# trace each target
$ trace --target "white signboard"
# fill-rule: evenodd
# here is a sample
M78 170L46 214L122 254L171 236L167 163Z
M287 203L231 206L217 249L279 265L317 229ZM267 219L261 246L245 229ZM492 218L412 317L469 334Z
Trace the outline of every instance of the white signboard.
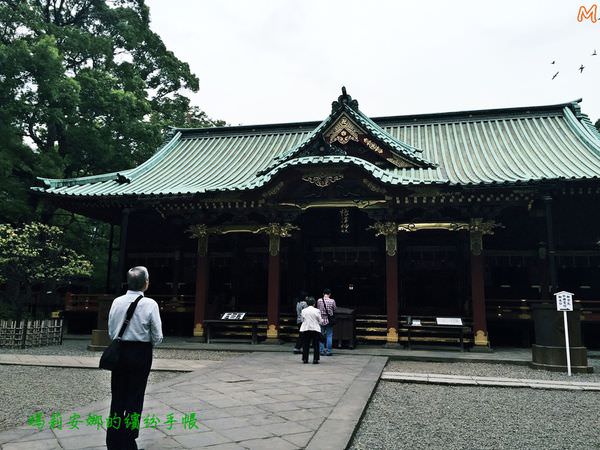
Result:
M447 325L462 326L463 324L462 319L460 318L451 318L438 317L436 320L437 325Z
M573 293L562 291L554 294L556 298L557 306L557 311L573 311Z
M421 321L422 320L417 319L413 319L411 325L414 326L422 326Z
M246 313L244 312L226 312L222 314L221 319L222 320L243 320Z

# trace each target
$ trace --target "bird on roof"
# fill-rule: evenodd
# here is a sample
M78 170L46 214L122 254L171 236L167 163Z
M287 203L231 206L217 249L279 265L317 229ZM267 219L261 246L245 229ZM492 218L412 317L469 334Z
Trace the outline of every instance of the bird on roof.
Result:
M583 63L578 70L580 70L580 73L582 73L585 67L584 65L583 67Z
M552 78L553 81L555 78L556 78L559 73L560 72L556 72Z

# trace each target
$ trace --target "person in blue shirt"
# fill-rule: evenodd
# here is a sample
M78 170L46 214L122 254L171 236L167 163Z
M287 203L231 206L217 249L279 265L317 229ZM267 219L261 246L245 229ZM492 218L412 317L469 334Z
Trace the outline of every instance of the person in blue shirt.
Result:
M144 296L144 292L149 288L149 271L141 265L129 270L127 274L128 292L113 301L109 314L108 324L111 340L116 338L125 320L127 310L132 302L141 297L126 328L122 338L119 366L111 372L111 398L110 414L112 426L107 428L106 442L108 450L138 450L136 439L139 435L139 427L126 426L127 422L131 423L133 417L141 418L146 386L152 363L152 348L163 340L161 319L158 305L155 300Z

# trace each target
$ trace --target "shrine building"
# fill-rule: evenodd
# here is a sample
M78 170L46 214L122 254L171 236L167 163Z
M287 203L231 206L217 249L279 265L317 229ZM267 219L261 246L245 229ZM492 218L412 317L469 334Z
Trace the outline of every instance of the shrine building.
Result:
M262 321L261 335L268 340L285 339L296 331L293 299L303 290L318 298L325 287L330 288L339 306L355 309L357 338L363 342L402 343L408 318L460 317L470 328L469 342L476 347L529 344L532 305L547 300L558 290L574 291L586 337L600 321L600 181L600 134L580 109L579 101L555 105L369 118L344 88L324 121L194 129L174 128L156 154L138 167L118 172L70 179L41 179L45 186L33 189L55 206L111 224L110 260L118 261L118 277L108 275L105 295L120 291L127 267L147 265L152 280L149 295L161 304L165 333L203 337L206 321L225 311L243 311ZM80 294L75 300L89 302L93 294Z

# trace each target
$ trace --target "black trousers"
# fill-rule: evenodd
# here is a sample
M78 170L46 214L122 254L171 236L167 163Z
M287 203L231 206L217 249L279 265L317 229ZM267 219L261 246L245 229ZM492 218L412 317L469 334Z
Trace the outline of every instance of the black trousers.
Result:
M319 347L320 337L320 331L309 331L301 332L303 344L302 353L302 361L308 361L310 346L312 346L314 350L313 357L313 361L319 361L320 355Z
M139 425L137 428L130 423L128 428L127 423L131 421L132 414L139 414L139 421L143 427L142 412L146 385L152 362L152 346L150 342L139 342L123 341L121 348L122 352L119 367L111 372L111 390L112 398L109 417L114 418L112 422L113 426L107 428L106 442L108 450L138 450L135 440L139 435Z

